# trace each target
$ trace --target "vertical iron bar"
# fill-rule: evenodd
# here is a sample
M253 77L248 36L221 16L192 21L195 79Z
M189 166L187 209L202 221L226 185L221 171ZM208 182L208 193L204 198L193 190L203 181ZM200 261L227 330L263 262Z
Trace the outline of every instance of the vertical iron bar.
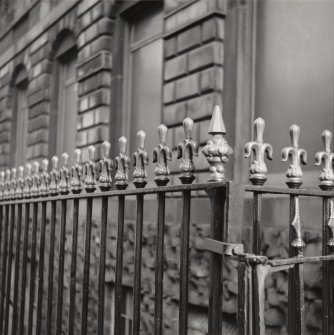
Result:
M13 304L12 325L12 335L16 335L17 328L18 314L18 288L19 284L20 268L20 256L21 240L21 236L22 214L22 204L18 204L18 216L17 223L16 244L15 258L14 275L14 283Z
M53 200L51 203L51 215L50 232L50 236L49 245L50 243L48 274L48 282L47 303L47 307L46 330L46 334L51 335L52 333L52 310L53 304L52 306L53 300L53 283L54 277L53 279L54 267L54 254L55 234L56 214L57 200Z
M188 283L189 271L189 240L190 218L191 194L192 193L188 190L183 191L183 217L182 222L181 233L180 270L180 296L179 319L179 335L188 334Z
M331 290L330 285L330 281L329 272L330 262L323 262L322 265L322 335L330 335L330 303L331 299L330 292ZM322 255L328 255L328 245L327 247L328 239L328 232L327 223L330 218L329 213L329 202L332 200L329 198L323 198L322 207L323 214L322 231Z
M164 235L165 213L165 193L159 193L157 197L158 199L158 211L157 230L156 255L155 278L155 288L154 329L154 335L161 335L163 330L163 279L164 257Z
M141 291L141 273L142 251L142 244L143 222L143 210L144 196L140 193L137 197L137 215L136 220L135 243L135 249L134 260L135 264L134 277L133 298L134 296L133 311L133 335L140 335L140 313Z
M59 257L58 274L57 300L56 324L56 335L61 335L62 317L63 295L64 272L65 250L66 226L66 224L67 200L61 200L61 216L60 237Z
M37 236L37 227L38 207L38 203L36 202L37 203L33 203L33 208L32 231L32 242L31 246L30 273L30 291L29 298L28 321L28 334L32 334L33 326L34 303L35 295L35 290L36 268L36 258Z
M40 241L39 260L39 264L38 287L37 310L36 333L36 335L40 335L41 333L42 319L42 309L43 295L44 273L44 264L45 242L45 236L46 216L46 212L47 202L42 202L41 225Z
M10 307L11 283L12 268L13 246L14 236L15 214L15 204L11 204L10 207L10 229L9 238L8 259L7 279L6 284L6 302L5 317L4 334L8 334L9 312Z
M20 323L19 330L18 334L23 335L24 333L25 308L26 289L27 269L27 265L28 259L27 261L28 245L29 230L30 216L30 203L26 203L25 205L24 238L23 245L22 268L21 294L20 315Z
M222 335L222 273L223 275L222 266L222 256L215 253L211 253L210 264L210 277L209 300L208 323L208 334ZM208 190L211 204L211 215L210 234L210 238L220 241L223 241L224 235L224 229L225 219L224 215L225 199L225 188L216 188L212 190Z
M114 307L115 314L114 335L120 335L122 330L121 327L121 318L122 296L122 280L123 258L123 245L124 223L124 213L125 197L122 195L119 196L118 219L117 244L116 259L115 284L115 309Z
M2 267L2 271L1 290L1 294L0 315L0 333L1 335L3 329L4 323L3 325L4 317L4 310L6 298L6 291L5 293L6 287L6 277L7 261L8 249L7 251L8 243L8 239L9 217L9 205L5 204L5 226L3 250Z
M81 331L81 335L86 335L87 333L88 309L89 291L90 259L91 237L92 212L92 206L93 198L87 198L86 226L85 237L85 243L84 262L83 285L82 311Z
M79 199L75 198L73 202L73 222L72 241L71 264L71 269L70 290L70 294L69 317L69 334L74 334L74 329L75 307L76 284L77 259L78 237L78 226L79 204Z
M107 229L108 205L108 197L102 197L101 230L101 239L100 253L99 276L98 299L98 335L103 335L104 331L104 308L105 296L104 298L105 292L105 278L106 256L106 251Z
M288 311L288 330L289 334L294 335L303 335L305 332L305 316L304 293L303 266L303 264L296 264L293 268L289 270L289 285L288 290L289 294ZM295 233L292 224L296 216L297 212L299 212L299 208L296 208L296 204L299 200L297 195L290 195L290 216L289 239L289 257L299 257L298 249L292 246L292 242L294 241L295 237Z
M257 255L261 254L261 222L262 202L262 196L259 192L254 192L253 197L253 249L253 253Z

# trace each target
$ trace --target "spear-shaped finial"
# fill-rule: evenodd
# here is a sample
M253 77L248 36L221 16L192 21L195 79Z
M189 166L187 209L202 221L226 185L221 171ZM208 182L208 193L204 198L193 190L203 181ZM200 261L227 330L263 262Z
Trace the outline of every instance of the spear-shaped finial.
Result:
M84 169L84 187L86 191L86 192L91 193L95 191L96 187L96 179L95 181L96 175L95 155L96 147L92 145L88 147L88 151L89 161L85 164Z
M208 181L211 182L222 182L226 181L225 171L224 164L229 160L233 153L233 150L231 149L223 135L225 135L226 131L223 119L221 110L219 106L215 106L209 128L208 133L212 135L212 139L208 140L206 145L202 151L207 160L210 165L210 175Z
M23 166L19 166L18 171L17 185L16 192L16 198L18 199L22 199L24 194L24 188L25 184L24 179L24 168Z
M1 200L2 200L6 199L4 198L5 188L5 173L6 172L2 171L0 173L0 192Z
M17 173L17 169L16 168L12 168L11 175L12 173L11 180L11 184L10 199L15 199L16 197L17 181L17 175L16 177Z
M324 130L322 134L322 138L324 149L324 151L317 152L315 156L315 165L319 166L323 163L323 167L319 177L320 182L319 187L323 190L327 190L327 191L331 190L334 186L334 173L333 169L334 155L331 150L332 133L328 130Z
M81 162L82 153L80 149L75 149L74 152L74 160L75 160L74 164L71 169L72 178L71 181L71 189L72 193L77 194L81 193L82 187L82 181L81 183L82 174L83 170Z
M177 147L177 159L183 158L182 159L179 169L180 169L180 174L179 178L183 184L191 184L195 178L194 174L195 168L193 161L193 156L198 156L198 146L196 142L192 138L192 131L194 123L192 119L188 117L183 122L184 131L185 135L183 142L179 143Z
M145 143L146 133L142 130L141 130L137 132L137 151L133 154L134 162L135 169L133 173L134 180L133 182L136 188L144 188L147 183L147 174L145 166L148 165L149 161L148 153L145 150L144 145L145 147Z
M70 174L68 166L69 158L69 156L66 152L62 154L62 166L60 169L60 181L59 185L60 193L66 195L64 194L68 194L70 190Z
M36 160L33 164L33 168L32 183L31 193L33 197L38 197L40 196L39 189L41 181L39 173L40 165Z
M265 121L261 118L257 118L254 122L255 138L257 140L246 143L245 148L245 153L244 157L248 158L253 151L253 160L250 167L250 180L252 184L257 185L263 185L267 179L266 175L267 171L267 167L265 163L265 153L268 159L272 160L273 149L271 145L263 142L263 134L265 126Z
M110 151L111 145L108 141L104 141L102 144L102 154L103 156L99 163L100 165L100 171L101 171L99 179L99 186L102 191L106 191L110 189L112 185L112 179L111 175L113 166L113 163L110 157Z
M52 168L50 172L50 182L49 191L50 195L55 196L59 194L59 179L58 162L59 160L57 156L53 156L52 159Z
M41 174L40 195L43 197L45 197L49 195L49 186L50 180L48 170L48 166L49 162L47 159L43 159L41 166L42 171Z
M4 198L6 200L10 199L11 191L11 172L8 168L6 171L5 187Z
M127 187L128 183L128 172L130 163L130 159L129 158L126 154L126 149L127 141L126 137L123 136L119 138L119 155L116 157L115 162L115 167L117 171L115 177L115 185L117 189L124 189Z
M169 180L168 176L170 173L167 163L168 159L170 162L172 159L172 154L170 148L166 144L166 140L168 129L165 125L161 124L158 128L158 134L160 143L158 145L153 151L153 163L158 163L155 169L155 173L156 177L154 179L158 186L164 186L168 184Z
M32 167L30 163L29 163L27 164L26 165L26 173L25 180L24 193L24 197L26 198L30 198L31 196L32 184L33 182L31 172L32 174Z
M298 143L299 139L300 129L298 125L293 124L289 129L292 146L283 148L282 153L282 160L287 161L290 157L291 162L286 173L287 179L287 184L289 188L299 188L302 184L302 179L303 173L301 169L301 163L305 165L307 158L307 154L305 150L299 147Z

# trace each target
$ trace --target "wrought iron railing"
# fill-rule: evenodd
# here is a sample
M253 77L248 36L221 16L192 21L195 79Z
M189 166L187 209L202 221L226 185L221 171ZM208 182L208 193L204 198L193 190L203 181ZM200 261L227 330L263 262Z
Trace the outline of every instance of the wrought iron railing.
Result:
M189 280L189 243L192 194L197 191L206 191L211 201L211 214L210 235L205 242L206 249L211 252L209 282L208 335L222 335L222 266L223 256L239 262L239 304L238 317L240 334L265 334L264 313L264 280L269 273L289 269L289 310L288 333L295 335L305 333L305 317L303 263L323 262L323 334L333 334L334 219L333 192L334 182L333 163L334 155L330 150L331 132L323 131L324 150L316 154L316 165L323 163L319 186L321 190L302 189L302 175L301 164L306 163L306 151L298 146L299 127L294 125L289 129L293 146L282 149L283 161L291 160L286 176L288 188L264 186L267 178L265 155L271 160L273 147L263 141L264 121L260 118L255 121L255 141L246 144L244 156L249 157L253 153L250 171L251 186L226 181L224 165L232 155L232 150L224 139L225 129L220 109L216 106L209 129L210 139L202 151L210 165L210 174L207 183L193 183L195 170L193 158L199 154L198 147L191 135L193 121L188 118L184 121L185 140L177 146L177 154L180 161L179 173L180 185L168 185L170 172L167 164L172 158L171 151L166 144L167 129L163 124L158 127L160 143L153 151L153 162L157 163L154 180L157 186L147 186L147 174L145 168L149 161L144 146L145 134L142 130L137 133L138 148L133 156L134 170L131 183L129 177L130 158L126 155L126 137L119 138L119 153L115 160L116 173L112 181L113 164L110 155L110 143L104 142L102 146L103 158L97 163L94 158L95 146L88 147L89 159L85 164L81 164L81 150L75 149L75 162L72 168L68 166L69 156L65 152L62 156L62 166L58 169L58 157L52 157L52 170L48 171L48 161L43 159L41 172L38 162L0 173L0 251L1 282L0 289L0 334L73 334L75 314L79 308L81 314L80 335L88 334L88 306L89 302L92 218L93 206L97 199L101 200L100 253L99 257L97 334L101 335L104 331L106 257L109 199L118 199L114 313L114 335L123 334L121 321L123 249L125 202L128 197L136 197L136 209L133 292L133 334L141 334L141 274L143 227L145 208L145 196L151 194L157 196L157 217L154 313L153 334L163 334L164 238L166 193L182 193L182 208L180 250L179 334L188 334ZM290 198L289 245L289 257L284 259L270 259L261 253L262 194L280 194ZM323 202L323 241L322 254L314 257L305 257L299 199L310 196L321 198ZM253 196L253 244L251 253L246 253L238 235L233 230L240 216L245 192ZM70 215L67 210L69 200L73 208L72 220L71 265L69 295L69 313L64 330L64 276L66 220ZM79 215L83 210L86 216L81 307L76 305L78 238ZM60 207L59 261L54 268L56 224L57 212ZM50 219L50 232L48 241L45 229L46 221ZM29 275L27 272L28 246L31 242ZM45 257L45 243L49 243L49 254ZM52 317L56 314L56 326L53 330ZM58 278L57 285L53 283L56 269ZM47 279L47 292L42 291ZM23 233L23 244L19 243ZM47 267L47 278L43 277ZM58 294L54 301L54 290ZM38 227L41 231L37 240Z

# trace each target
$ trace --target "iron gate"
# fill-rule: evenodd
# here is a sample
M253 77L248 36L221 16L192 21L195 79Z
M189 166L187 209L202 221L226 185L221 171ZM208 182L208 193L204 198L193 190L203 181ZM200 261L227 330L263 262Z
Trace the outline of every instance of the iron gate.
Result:
M300 189L302 174L300 164L306 162L306 152L298 146L299 127L294 124L290 129L293 146L283 149L283 160L292 159L287 174L288 188L264 186L267 170L264 160L265 153L271 158L272 146L263 142L264 121L260 118L255 121L256 141L246 144L246 157L253 151L253 158L250 171L252 186L225 181L224 165L233 153L224 138L225 130L220 109L216 106L209 129L212 137L202 151L210 165L210 175L207 183L195 183L193 156L198 156L198 147L191 137L193 122L189 117L184 122L185 139L177 148L181 184L169 185L169 171L167 163L172 158L170 149L166 144L167 128L161 124L158 129L160 142L153 153L153 161L157 163L154 180L157 186L147 186L147 174L144 167L148 164L148 155L144 148L145 134L142 130L137 134L138 148L133 157L135 167L131 186L128 179L130 159L126 154L126 137L119 138L119 154L115 160L116 173L113 184L111 176L113 166L110 156L110 142L103 142L103 158L95 163L95 146L89 147L89 161L81 165L81 150L75 150L75 164L69 169L67 153L62 154L62 165L58 170L58 157L52 157L52 170L48 171L48 160L43 160L41 172L38 163L0 173L0 217L1 269L0 334L74 334L74 314L79 307L75 305L77 276L78 224L80 207L86 214L83 274L80 334L88 334L88 306L90 282L90 268L92 217L93 207L98 198L101 202L100 253L99 257L97 334L103 334L105 298L106 242L108 219L109 199L116 198L118 203L117 250L115 278L114 321L114 334L121 334L122 277L125 199L136 196L136 219L133 286L133 334L140 334L141 271L144 200L147 195L157 195L157 223L154 314L154 334L163 334L163 269L165 212L166 194L181 192L183 205L180 253L179 334L188 334L189 250L189 234L192 193L198 191L206 191L211 201L211 214L210 237L205 240L206 249L211 251L209 287L208 335L222 334L222 266L223 256L239 261L239 334L265 334L264 315L264 279L269 272L289 269L289 334L303 334L305 330L305 314L303 284L303 264L313 262L323 262L323 334L333 334L333 275L334 219L333 196L334 176L332 165L334 155L330 151L331 134L328 130L323 133L325 150L316 155L316 164L325 163L320 176L320 190ZM261 253L261 207L263 194L281 194L290 197L290 252L288 259L269 259ZM299 198L306 196L320 197L323 201L323 254L316 257L304 257ZM253 242L252 253L246 253L237 232L245 193L250 193L253 198ZM66 228L66 220L71 214L72 229L69 312L66 329L62 328L64 299L63 293ZM60 209L60 236L57 287L54 287L54 270L56 218ZM48 259L44 258L46 242L50 249ZM46 236L45 227L50 219L50 235ZM52 314L56 314L56 327L52 330ZM68 202L73 207L73 214L68 213ZM42 292L47 280L47 295ZM30 261L29 274L27 269L28 256ZM39 226L40 232L38 240L36 235ZM31 255L27 254L31 242ZM53 295L55 288L57 293L55 301ZM43 277L47 267L47 278ZM46 317L45 326L41 321Z

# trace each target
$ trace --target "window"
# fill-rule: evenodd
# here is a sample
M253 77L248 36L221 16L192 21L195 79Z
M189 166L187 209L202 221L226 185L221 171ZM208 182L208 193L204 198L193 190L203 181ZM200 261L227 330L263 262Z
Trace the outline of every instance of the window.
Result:
M304 168L306 181L308 176L315 180L319 173L319 169L314 166L314 156L317 151L322 150L321 134L324 129L333 130L334 96L334 40L333 36L334 24L334 2L325 0L320 2L308 1L273 1L263 0L258 2L257 12L256 83L256 96L255 117L261 116L266 120L266 126L264 136L265 141L272 144L274 149L274 159L272 163L268 162L268 172L280 173L280 183L284 177L283 173L287 168L286 163L281 163L281 148L291 145L288 132L290 127L294 122L301 128L299 145L306 149L308 154L308 163Z
M27 138L28 114L27 92L28 84L28 80L26 68L22 67L18 72L16 76L14 81L13 100L13 126L11 142L14 150L11 150L11 164L12 166L16 165L17 166L25 164Z
M146 10L139 15L136 15L129 25L128 42L125 50L127 61L125 64L125 96L124 104L126 111L124 114L125 119L123 123L123 133L128 134L129 142L129 151L131 154L137 149L136 140L136 135L139 130L143 130L147 133L145 147L147 152L151 153L156 145L157 141L157 127L161 122L161 100L163 57L162 26L163 19L161 7L150 5ZM151 163L147 170L149 175L152 176L154 167Z
M59 156L64 152L68 153L70 157L70 160L73 159L73 152L75 149L76 125L77 109L77 95L76 72L76 66L77 54L76 50L75 39L73 35L69 33L62 39L56 50L56 57L53 69L54 85L54 100L52 103L53 117L56 121L57 127L49 130L54 133L49 135L51 141L54 137L56 140L52 147L54 152Z

